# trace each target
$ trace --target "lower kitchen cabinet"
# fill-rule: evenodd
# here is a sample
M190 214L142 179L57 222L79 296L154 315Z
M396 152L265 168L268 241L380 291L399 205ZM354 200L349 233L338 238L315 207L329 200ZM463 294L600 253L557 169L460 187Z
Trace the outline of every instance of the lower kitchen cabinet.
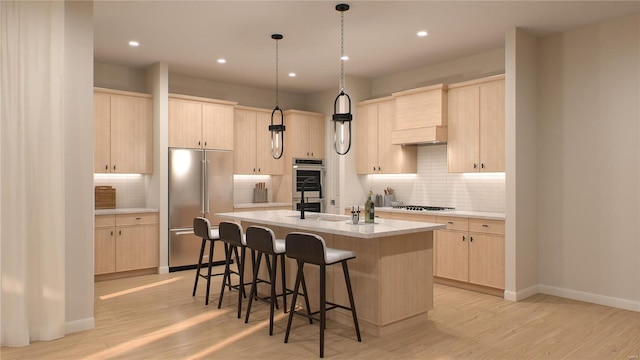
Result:
M100 215L95 216L95 275L101 275L136 270L157 268L159 264L159 240L158 213L134 213L132 214Z
M434 277L455 281L460 283L445 283L455 285L462 285L466 283L479 286L476 290L485 287L504 290L504 221L498 220L490 220L471 218L464 218L437 216L436 222L448 225L446 230L438 230L434 232Z

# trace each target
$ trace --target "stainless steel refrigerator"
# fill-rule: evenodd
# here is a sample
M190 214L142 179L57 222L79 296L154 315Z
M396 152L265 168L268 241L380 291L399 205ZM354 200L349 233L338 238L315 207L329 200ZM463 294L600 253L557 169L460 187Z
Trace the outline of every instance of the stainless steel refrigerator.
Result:
M216 213L233 212L233 155L232 151L169 148L169 176L168 180L169 194L168 202L169 210L169 270L173 271L191 268L197 263L202 239L193 234L193 218L198 217L207 217L214 227L221 221L215 217ZM219 261L224 259L222 247L214 249L214 261ZM208 249L205 249L205 256L204 263L208 262Z

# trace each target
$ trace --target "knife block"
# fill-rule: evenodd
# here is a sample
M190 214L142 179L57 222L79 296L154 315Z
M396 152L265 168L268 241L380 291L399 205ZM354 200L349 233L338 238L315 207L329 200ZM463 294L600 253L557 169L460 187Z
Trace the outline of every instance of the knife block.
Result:
M258 189L254 188L253 197L253 202L256 203L263 203L268 202L268 189Z

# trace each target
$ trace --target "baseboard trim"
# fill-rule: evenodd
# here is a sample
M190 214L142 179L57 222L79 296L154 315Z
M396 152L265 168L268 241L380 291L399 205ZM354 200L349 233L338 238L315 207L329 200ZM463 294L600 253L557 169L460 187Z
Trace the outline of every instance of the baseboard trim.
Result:
M547 285L538 285L539 291L540 293L562 297L571 299L581 301L618 308L631 311L640 312L640 301L636 301L595 294L568 289L555 287Z
M161 274L168 274L169 272L169 267L167 266L162 266L158 268L158 273Z
M521 290L515 291L511 291L505 290L504 295L504 299L510 301L520 301L536 294L540 292L539 289L539 285L535 285Z
M91 317L91 318L84 319L68 322L65 323L65 335L83 331L90 330L95 328L95 318Z

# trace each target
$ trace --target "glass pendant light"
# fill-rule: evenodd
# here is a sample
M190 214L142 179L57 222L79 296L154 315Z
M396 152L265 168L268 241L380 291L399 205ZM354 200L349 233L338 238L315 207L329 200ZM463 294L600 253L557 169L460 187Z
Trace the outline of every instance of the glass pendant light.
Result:
M279 93L278 88L278 65L279 60L278 55L278 41L282 39L284 35L278 34L272 34L271 38L277 41L276 42L276 103L271 115L271 123L269 127L269 131L271 135L271 154L274 159L279 159L282 157L284 150L284 133L285 129L283 117L283 112L278 103L278 97ZM279 124L274 124L274 118L279 118Z
M334 8L341 13L341 56L340 60L341 64L340 87L340 92L334 102L334 113L332 119L334 123L334 147L336 152L340 155L345 155L349 150L351 146L351 124L352 120L351 105L351 100L348 94L345 93L344 88L344 12L349 10L349 4L339 4Z

